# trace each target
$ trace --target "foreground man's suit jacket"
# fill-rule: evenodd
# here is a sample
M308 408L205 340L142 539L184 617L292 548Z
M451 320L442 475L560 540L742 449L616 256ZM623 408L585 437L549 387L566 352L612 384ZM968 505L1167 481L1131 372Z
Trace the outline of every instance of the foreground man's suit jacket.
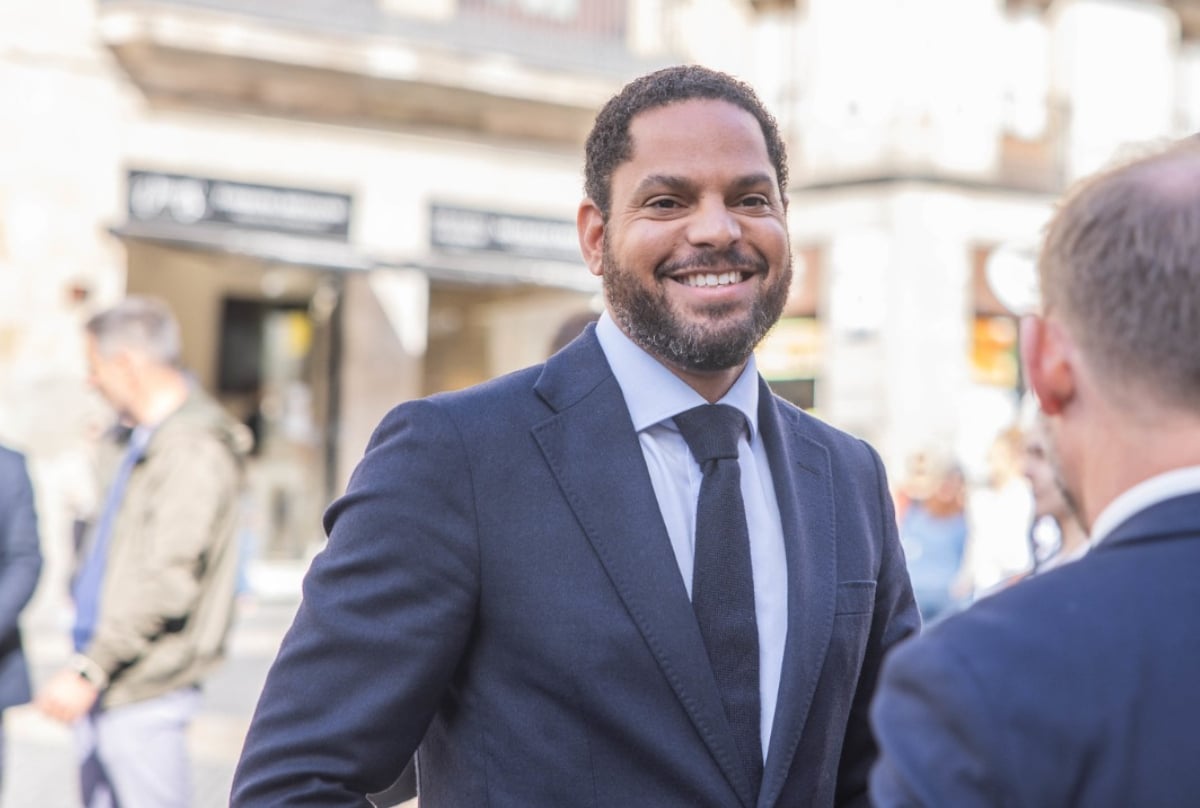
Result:
M27 702L31 697L30 676L19 629L20 614L34 593L42 566L42 561L34 493L23 455L0 446L0 712L9 707Z
M752 796L620 389L591 329L547 363L468 390L402 405L384 418L345 494L325 516L330 541L306 578L303 603L265 685L235 778L235 806L365 806L362 795L385 789L417 746L421 806L711 808L865 804L865 784L875 750L867 725L867 706L884 650L916 629L917 619L881 465L874 451L762 391L760 418L780 504L789 570L789 623L780 696L760 799Z
M1200 493L1153 505L1124 522L1082 559L1020 583L931 628L921 639L903 645L888 661L874 714L883 754L872 778L872 798L878 806L1030 807L1170 808L1200 805L1200 600Z

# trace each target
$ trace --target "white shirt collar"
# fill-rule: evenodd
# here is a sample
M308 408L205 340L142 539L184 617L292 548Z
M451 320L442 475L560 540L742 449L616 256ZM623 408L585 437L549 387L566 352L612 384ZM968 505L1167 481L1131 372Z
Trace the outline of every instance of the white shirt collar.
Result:
M1093 546L1102 541L1119 525L1135 514L1155 504L1175 497L1200 491L1200 466L1190 466L1176 469L1156 475L1133 486L1116 497L1104 508L1094 521L1089 542Z
M596 334L604 353L622 391L636 431L640 432L649 427L672 418L676 414L708 402L692 388L624 334L605 311L597 323ZM757 432L758 389L756 363L752 353L739 377L719 403L734 406L746 416L749 427L749 439L752 445Z

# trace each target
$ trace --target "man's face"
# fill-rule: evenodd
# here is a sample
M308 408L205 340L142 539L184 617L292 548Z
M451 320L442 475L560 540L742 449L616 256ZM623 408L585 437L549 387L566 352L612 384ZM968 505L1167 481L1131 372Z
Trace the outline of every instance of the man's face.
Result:
M664 362L686 371L717 371L740 366L781 313L791 282L791 261L784 204L759 124L751 114L723 100L689 100L642 112L631 121L632 157L616 169L612 178L610 215L604 229L602 261L591 269L603 277L607 302L616 322L633 341Z
M111 356L107 356L101 351L95 338L89 334L86 340L86 354L88 370L88 382L121 416L129 415L130 396L132 383L129 364L125 355L119 352Z

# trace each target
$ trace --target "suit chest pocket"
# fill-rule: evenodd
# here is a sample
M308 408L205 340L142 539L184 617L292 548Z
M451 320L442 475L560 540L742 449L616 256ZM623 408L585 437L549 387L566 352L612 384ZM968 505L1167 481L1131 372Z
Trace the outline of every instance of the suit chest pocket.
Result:
M833 630L827 658L828 669L838 672L839 677L850 677L846 681L856 680L863 662L869 641L874 607L875 581L851 581L838 584Z
M839 584L837 591L835 617L848 617L858 615L869 615L873 612L876 586L874 581L865 580L843 582Z

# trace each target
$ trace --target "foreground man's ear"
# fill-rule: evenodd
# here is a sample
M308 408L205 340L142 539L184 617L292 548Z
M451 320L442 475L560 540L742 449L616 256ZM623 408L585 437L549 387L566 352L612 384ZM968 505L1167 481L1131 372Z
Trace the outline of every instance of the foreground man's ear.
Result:
M580 204L577 214L577 228L581 252L590 272L598 277L603 275L603 260L605 224L603 215L596 203L589 198L585 198Z
M1076 371L1073 359L1074 352L1070 336L1058 320L1036 315L1028 315L1022 318L1020 325L1020 351L1024 374L1030 388L1037 397L1042 411L1047 415L1059 415L1076 394Z

